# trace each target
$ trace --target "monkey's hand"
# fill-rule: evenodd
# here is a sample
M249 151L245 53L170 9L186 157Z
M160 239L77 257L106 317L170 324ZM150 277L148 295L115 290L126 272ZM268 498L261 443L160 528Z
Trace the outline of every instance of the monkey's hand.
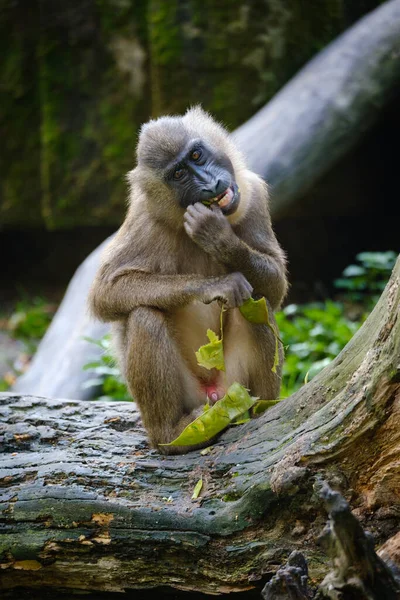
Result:
M184 227L186 232L191 239L206 252L213 255L217 258L218 253L228 244L234 235L230 224L219 207L212 205L208 208L199 202L193 205L189 205L184 216Z
M199 299L206 304L208 304L215 300L217 300L224 304L227 308L233 308L241 306L251 296L253 289L252 287L245 277L239 272L236 272L223 276L215 278L215 282L209 282L206 287L199 295Z

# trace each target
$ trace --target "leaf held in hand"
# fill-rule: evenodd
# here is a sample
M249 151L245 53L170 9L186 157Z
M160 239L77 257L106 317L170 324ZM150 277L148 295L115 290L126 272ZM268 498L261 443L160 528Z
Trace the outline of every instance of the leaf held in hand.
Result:
M207 334L210 343L202 346L199 349L195 354L199 365L207 369L212 369L214 368L223 371L225 370L225 366L223 350L223 342L212 330L208 329Z
M168 444L161 444L168 446L182 446L202 443L211 439L224 429L235 419L250 409L259 399L250 395L247 390L241 385L237 383L233 383L229 388L225 396L214 404L207 412L203 412L200 416L187 426L177 438Z
M275 374L277 371L277 367L279 364L279 346L278 342L282 342L277 332L276 326L271 323L269 317L269 313L265 297L263 297L257 301L252 298L250 298L243 303L243 305L239 307L242 316L252 323L257 324L264 324L268 326L275 336L275 346L274 361L271 369Z
M201 478L197 483L194 489L192 497L193 500L197 499L200 493L203 486L203 481Z

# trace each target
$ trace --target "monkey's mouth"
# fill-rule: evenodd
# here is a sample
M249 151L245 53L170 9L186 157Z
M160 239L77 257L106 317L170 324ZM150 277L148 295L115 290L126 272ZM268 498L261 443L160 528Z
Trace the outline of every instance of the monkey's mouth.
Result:
M227 215L231 214L236 211L240 198L240 192L238 186L235 184L233 184L229 187L221 194L212 199L211 198L211 203L216 203L221 209L223 213Z

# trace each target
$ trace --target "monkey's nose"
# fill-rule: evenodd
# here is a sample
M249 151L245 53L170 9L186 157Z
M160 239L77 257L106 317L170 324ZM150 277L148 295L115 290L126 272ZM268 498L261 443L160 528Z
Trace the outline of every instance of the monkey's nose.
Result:
M203 187L202 190L203 193L208 195L208 198L213 198L225 191L228 186L227 185L223 180L219 179L218 180L211 182L206 186L208 187Z

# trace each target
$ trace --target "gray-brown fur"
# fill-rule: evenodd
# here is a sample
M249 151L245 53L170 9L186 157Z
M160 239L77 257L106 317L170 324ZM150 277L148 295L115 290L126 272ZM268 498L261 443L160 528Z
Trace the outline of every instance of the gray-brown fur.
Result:
M201 412L206 399L200 384L217 380L223 388L236 381L250 388L252 394L269 400L279 395L281 373L274 374L271 370L276 342L268 327L248 323L235 308L252 295L263 294L274 311L279 307L287 288L284 254L274 235L269 216L267 187L257 176L246 169L245 163L224 129L198 107L180 117L164 117L143 126L138 147L138 165L128 176L130 184L130 201L127 216L117 235L107 248L90 295L90 307L100 320L112 321L119 362L131 392L138 404L152 444L156 446L171 441ZM165 161L173 160L173 155L187 137L204 140L216 153L226 154L232 163L236 181L241 191L240 207L232 214L226 217L219 208L208 208L198 203L182 209L162 175ZM206 328L219 332L219 305L216 300L223 301L229 309L224 315L224 348L227 371L225 382L220 372L209 371L197 365L194 352L207 341ZM161 447L160 451L178 453L192 448Z

